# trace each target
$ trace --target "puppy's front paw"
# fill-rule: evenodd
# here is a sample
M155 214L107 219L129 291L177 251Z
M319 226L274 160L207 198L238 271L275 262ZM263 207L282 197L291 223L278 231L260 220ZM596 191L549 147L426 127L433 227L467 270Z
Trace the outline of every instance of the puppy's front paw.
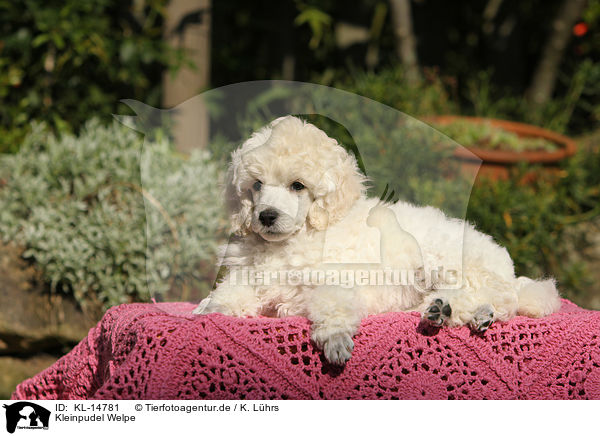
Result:
M337 365L343 365L350 359L354 346L352 337L346 333L336 333L324 340L322 347L326 360L331 363Z
M425 311L422 315L422 319L436 326L441 326L451 316L452 312L451 307L448 302L440 298L436 298L438 299L433 300L430 305Z
M199 314L204 315L212 313L219 313L227 315L232 315L231 310L225 306L220 304L214 303L209 296L205 298L199 304L193 311L194 314Z

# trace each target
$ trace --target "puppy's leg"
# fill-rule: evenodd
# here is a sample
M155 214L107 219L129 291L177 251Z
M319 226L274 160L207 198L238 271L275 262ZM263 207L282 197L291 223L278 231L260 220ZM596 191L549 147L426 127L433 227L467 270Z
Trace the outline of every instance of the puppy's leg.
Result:
M260 313L261 304L257 295L255 287L245 284L238 284L234 282L229 274L225 276L224 280L217 285L216 289L212 291L210 295L200 302L200 304L194 309L193 313L198 314L221 313L226 315L239 317L246 316L256 316Z
M514 281L505 280L490 272L478 271L475 277L466 276L462 287L455 289L436 290L427 296L420 308L423 320L438 326L444 325L453 326L470 325L473 330L481 332L486 331L495 320L505 321L515 316L518 307L517 290Z
M308 303L308 316L312 323L311 337L318 347L322 349L327 360L331 363L341 365L350 359L354 346L353 339L363 315L357 296L357 292L353 289L346 289L334 286L321 286L314 289L309 296Z

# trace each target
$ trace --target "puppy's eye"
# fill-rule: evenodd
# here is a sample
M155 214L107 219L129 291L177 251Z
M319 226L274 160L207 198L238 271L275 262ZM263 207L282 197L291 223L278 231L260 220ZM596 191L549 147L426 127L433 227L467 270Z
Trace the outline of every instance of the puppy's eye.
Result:
M262 182L258 180L253 184L253 189L256 191L260 191L262 186Z
M302 183L301 183L297 181L293 182L290 187L292 188L291 189L296 191L300 191L306 188L305 187Z

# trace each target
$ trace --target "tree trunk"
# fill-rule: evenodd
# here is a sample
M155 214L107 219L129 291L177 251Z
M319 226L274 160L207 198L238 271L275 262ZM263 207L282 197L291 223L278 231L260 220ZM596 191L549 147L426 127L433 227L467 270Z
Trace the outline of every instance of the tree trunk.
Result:
M391 12L396 40L396 51L406 72L406 76L409 83L414 83L420 80L418 64L418 59L416 49L416 39L413 32L410 0L390 0Z
M184 49L187 57L195 64L195 68L183 67L174 75L168 72L164 75L163 84L163 105L169 108L180 104L184 101L195 96L208 87L210 70L210 0L171 0L168 5L166 14L165 37L169 44L177 48ZM176 147L180 152L188 152L195 148L205 148L208 142L209 134L209 117L205 106L200 100L195 100L191 104L181 105L174 117L174 132Z
M535 105L541 105L548 102L551 98L555 85L559 67L566 47L571 35L571 29L585 8L586 0L564 0L558 11L553 23L551 32L544 47L541 57L536 69L530 86L526 94L527 99Z

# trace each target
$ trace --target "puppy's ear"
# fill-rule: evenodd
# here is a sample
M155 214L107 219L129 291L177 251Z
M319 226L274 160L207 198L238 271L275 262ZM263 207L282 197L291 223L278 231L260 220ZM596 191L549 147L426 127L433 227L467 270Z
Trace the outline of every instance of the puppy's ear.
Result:
M340 146L334 146L333 161L328 163L329 169L324 173L318 186L314 191L315 199L308 212L308 219L311 226L318 230L324 230L328 226L338 221L345 216L354 203L364 194L366 178L360 171L354 157L348 153Z
M244 192L241 187L242 172L243 172L242 154L241 150L237 150L232 153L232 161L227 174L226 191L225 193L227 208L230 214L231 231L239 236L243 236L247 234L250 228L252 216L252 199L251 194L247 191Z

